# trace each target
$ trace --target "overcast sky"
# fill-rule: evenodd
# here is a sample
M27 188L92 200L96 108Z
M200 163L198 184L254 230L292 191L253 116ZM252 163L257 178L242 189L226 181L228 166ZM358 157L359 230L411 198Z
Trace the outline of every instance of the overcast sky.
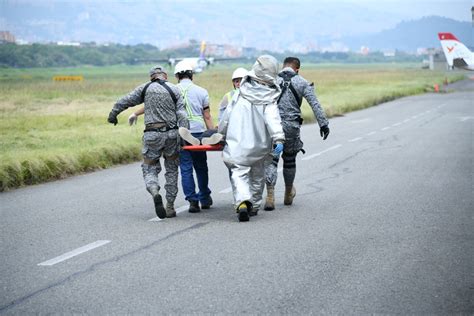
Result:
M467 0L388 0L383 0L379 1L369 0L338 0L335 2L341 2L352 3L376 8L381 11L387 11L396 13L415 18L428 15L436 15L448 17L462 21L472 21L471 8L473 5L473 1Z
M309 37L315 46L325 42L337 41L341 37L376 33L393 28L402 21L413 20L435 15L466 22L472 22L471 8L473 4L472 0L322 0L314 1L300 0L126 0L0 0L0 30L9 30L18 38L33 42L56 41L81 41L114 42L129 44L150 43L160 47L167 47L183 42L190 38L207 40L219 43L242 44L262 48L275 49L274 44L281 48Z
M436 15L449 17L462 21L471 21L471 8L473 5L473 0L336 0L332 1L324 0L320 1L300 0L296 1L292 0L0 0L1 9L0 16L7 15L9 6L13 4L24 4L33 3L37 4L64 3L96 3L100 2L121 3L140 3L147 2L156 3L159 7L159 3L176 4L176 10L186 10L185 4L189 3L198 4L209 4L209 10L213 10L213 5L217 5L222 2L243 3L289 4L289 13L293 10L298 10L298 3L305 2L313 3L316 6L324 6L325 3L350 3L373 8L381 12L391 12L409 17L415 18L428 15Z

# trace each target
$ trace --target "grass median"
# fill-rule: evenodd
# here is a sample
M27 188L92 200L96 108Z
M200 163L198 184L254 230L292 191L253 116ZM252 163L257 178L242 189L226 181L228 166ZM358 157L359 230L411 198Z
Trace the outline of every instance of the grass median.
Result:
M0 191L62 178L72 175L104 168L117 164L138 161L141 157L140 149L143 126L143 118L133 127L127 126L127 118L133 109L123 112L119 117L119 125L115 126L106 123L107 115L117 99L148 79L147 74L151 65L130 66L30 69L0 69L0 131L2 136L0 142L2 150L0 155ZM451 82L464 78L464 74L456 72L432 71L418 69L411 65L376 64L372 65L309 65L302 69L301 74L310 81L314 81L319 100L330 117L361 109L404 96L433 91L433 84L442 84L446 78ZM209 91L213 117L216 122L219 102L224 94L231 89L230 77L234 68L241 65L214 67L195 77L195 82ZM56 75L83 75L84 81L56 82L51 79ZM314 122L314 117L309 106L304 101L302 109L305 122ZM177 83L173 77L170 82Z

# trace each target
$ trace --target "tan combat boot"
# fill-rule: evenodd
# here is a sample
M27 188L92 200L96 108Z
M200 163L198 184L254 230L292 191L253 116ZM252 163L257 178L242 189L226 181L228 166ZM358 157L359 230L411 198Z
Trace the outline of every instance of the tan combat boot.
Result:
M267 195L264 207L265 212L266 211L271 211L275 209L274 190L274 186L270 185L267 184Z
M285 186L284 204L285 205L292 205L294 197L295 197L296 193L296 191L293 185L289 186Z
M167 218L171 218L176 217L176 212L174 208L174 204L169 202L168 202L166 206L166 216Z

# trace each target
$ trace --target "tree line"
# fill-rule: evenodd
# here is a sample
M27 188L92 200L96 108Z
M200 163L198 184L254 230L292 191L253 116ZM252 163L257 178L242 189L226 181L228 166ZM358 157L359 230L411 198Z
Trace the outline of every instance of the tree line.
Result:
M18 45L14 44L2 44L0 47L0 66L24 68L29 67L62 67L86 65L101 66L120 64L131 64L135 63L137 59L148 59L167 58L167 52L159 50L157 47L147 44L131 45L112 44L107 46L96 46L92 45L80 46L61 46L46 44Z
M198 56L199 52L197 46L176 50L161 50L153 45L145 44L131 45L111 44L107 46L97 46L92 43L79 46L61 46L50 44L17 45L8 43L6 44L0 44L0 67L30 68L31 67L66 67L87 65L102 66L121 64L134 64L141 60L166 59L170 57L189 56ZM305 54L298 54L287 52L283 53L259 52L258 55L262 53L269 53L280 59L290 55L297 55L302 61L307 62L319 63L326 62L349 63L383 62L392 61L420 61L420 57L397 52L396 57L386 57L380 52L375 52L365 56L351 52L312 52Z

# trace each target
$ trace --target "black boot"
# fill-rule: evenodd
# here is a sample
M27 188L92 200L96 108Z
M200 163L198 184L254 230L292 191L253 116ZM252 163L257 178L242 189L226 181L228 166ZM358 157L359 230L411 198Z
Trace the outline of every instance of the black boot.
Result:
M238 216L239 222L244 222L249 221L249 208L247 203L246 202L242 202L239 206L237 212L238 210L239 215Z
M151 186L153 187L147 188L147 189L152 196L154 203L155 211L157 216L161 219L167 218L166 217L166 212L165 208L163 204L161 195L159 193L159 187L155 186Z
M208 199L206 202L207 203L202 203L201 201L201 209L210 209L211 205L212 207L213 201L211 197L210 195Z
M199 202L197 201L190 201L189 200L190 206L188 210L189 213L197 213L201 211L201 210L199 206Z
M154 196L153 194L153 198L155 209L156 215L161 219L167 218L166 217L166 210L163 204L161 195L159 194L155 194Z

